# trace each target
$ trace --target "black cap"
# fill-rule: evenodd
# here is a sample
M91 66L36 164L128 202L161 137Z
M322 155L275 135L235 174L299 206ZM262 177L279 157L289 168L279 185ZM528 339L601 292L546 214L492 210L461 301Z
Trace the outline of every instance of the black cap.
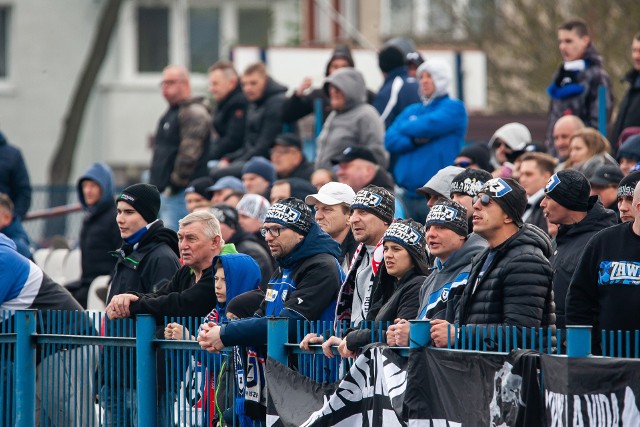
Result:
M587 212L589 208L589 201L591 189L589 182L585 176L579 171L571 169L565 169L551 176L545 188L545 194L567 209L580 212Z
M364 147L352 146L354 147L348 147L337 157L331 160L333 164L346 163L350 162L357 159L362 159L368 161L372 163L378 163L372 151Z
M231 228L237 230L239 226L238 213L235 208L225 204L220 203L213 206L210 210L212 214L216 217L221 224L225 224Z
M213 186L213 180L209 177L201 177L192 181L185 190L185 193L196 193L207 199L211 199L212 195L212 191L208 189Z
M124 201L133 207L143 218L148 223L152 223L157 219L161 203L160 194L156 186L148 184L140 183L129 186L118 195L116 201Z
M273 146L277 145L289 147L295 147L302 151L302 142L300 138L296 135L291 133L283 133L276 136Z
M306 236L315 222L310 208L301 200L292 197L275 202L268 210L264 222L277 223L282 225L290 229L303 236Z
M630 173L621 180L619 184L618 189L617 197L621 198L622 197L629 197L633 198L634 193L636 185L640 180L640 171L636 171Z
M618 166L614 165L604 165L597 168L590 180L590 184L601 187L613 186L617 187L620 182L624 176L622 172Z

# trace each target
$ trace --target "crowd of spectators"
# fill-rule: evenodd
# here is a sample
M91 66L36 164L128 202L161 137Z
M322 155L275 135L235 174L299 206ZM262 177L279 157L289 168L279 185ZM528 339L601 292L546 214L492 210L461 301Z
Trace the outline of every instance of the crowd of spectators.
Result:
M516 122L501 125L487 143L466 144L467 114L464 104L449 93L453 73L447 63L421 55L404 44L388 43L379 51L379 65L385 81L376 95L369 91L347 47L336 48L327 64L323 88L312 88L308 77L287 97L287 88L270 77L265 63L255 63L240 73L227 61L219 61L209 69L210 92L216 106L209 110L202 98L192 97L188 69L169 65L162 74L162 93L169 107L158 122L150 183L135 184L115 195L112 173L105 163L92 164L77 182L77 191L86 215L79 241L82 252L82 279L68 287L80 304L86 308L88 287L97 275L112 274L106 312L110 320L151 313L165 338L177 338L173 331L179 324L163 325L164 316L201 316L207 319L196 336L202 348L215 353L227 346L260 347L266 343L266 316L283 316L296 320L350 321L351 329L333 332L328 338L309 333L299 345L304 349L321 344L326 356L333 357L332 345L345 357L353 357L373 336L363 321L392 322L383 339L390 345L408 345L408 319L431 320L431 345L444 346L456 338L453 324L475 328L508 326L551 327L581 324L627 331L640 328L637 306L640 277L640 115L640 32L632 41L633 68L625 77L630 84L609 139L598 130L597 88L603 84L611 94L609 76L583 22L575 19L558 27L558 44L563 61L547 90L550 98L548 130L543 141L534 141L527 126ZM20 153L0 135L0 230L15 241L0 245L3 251L17 250L29 258L29 241L21 223L30 203L30 185ZM0 308L34 307L42 298L24 299L20 290L49 283L41 274L12 284L16 291L0 293ZM322 123L313 158L308 158L299 134L297 121L314 112ZM127 402L112 401L108 383L100 401L115 420L128 415ZM37 266L17 258L11 262L37 272ZM244 265L248 274L231 273L229 265ZM611 96L605 100L608 121L613 106Z

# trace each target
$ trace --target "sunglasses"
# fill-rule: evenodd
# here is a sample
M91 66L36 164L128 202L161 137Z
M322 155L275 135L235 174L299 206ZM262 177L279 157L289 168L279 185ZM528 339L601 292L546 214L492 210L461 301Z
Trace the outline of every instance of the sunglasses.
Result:
M479 200L483 206L488 206L491 202L492 200L490 196L486 194L481 194L483 195L478 195L473 198L473 202L474 204Z
M461 162L454 163L454 167L455 166L463 168L467 168L473 164L472 162L468 161L459 161Z

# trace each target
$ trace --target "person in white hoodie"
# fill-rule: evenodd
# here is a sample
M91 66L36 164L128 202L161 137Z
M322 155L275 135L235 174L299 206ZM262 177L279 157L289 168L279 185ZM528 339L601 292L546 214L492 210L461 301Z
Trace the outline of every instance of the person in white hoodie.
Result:
M384 124L375 108L366 103L366 87L362 73L352 68L348 67L337 70L325 80L325 89L329 94L332 111L327 118L317 141L317 151L315 165L316 169L321 168L331 169L333 165L331 161L338 156L348 147L365 147L371 150L379 163L384 169L388 163L388 154L383 145L385 129Z

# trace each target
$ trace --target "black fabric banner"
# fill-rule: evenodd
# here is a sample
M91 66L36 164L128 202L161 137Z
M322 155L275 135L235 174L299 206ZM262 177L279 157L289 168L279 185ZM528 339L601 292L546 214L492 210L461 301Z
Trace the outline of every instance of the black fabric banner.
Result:
M393 427L406 425L402 420L402 412L404 396L407 384L406 359L401 357L384 345L377 344L367 347L355 361L348 373L340 382L330 385L321 385L270 358L267 361L266 371L268 395L267 427L276 427L303 426L308 427L341 425L349 426Z
M640 426L640 360L634 359L586 358L569 358L558 356L541 355L541 364L545 393L546 425L551 427L570 426L581 426L585 427L598 426Z
M410 426L541 426L543 410L537 374L538 354L528 351L516 351L506 355L487 353L445 351L431 348L424 348L411 352L407 368L408 382L405 401Z

